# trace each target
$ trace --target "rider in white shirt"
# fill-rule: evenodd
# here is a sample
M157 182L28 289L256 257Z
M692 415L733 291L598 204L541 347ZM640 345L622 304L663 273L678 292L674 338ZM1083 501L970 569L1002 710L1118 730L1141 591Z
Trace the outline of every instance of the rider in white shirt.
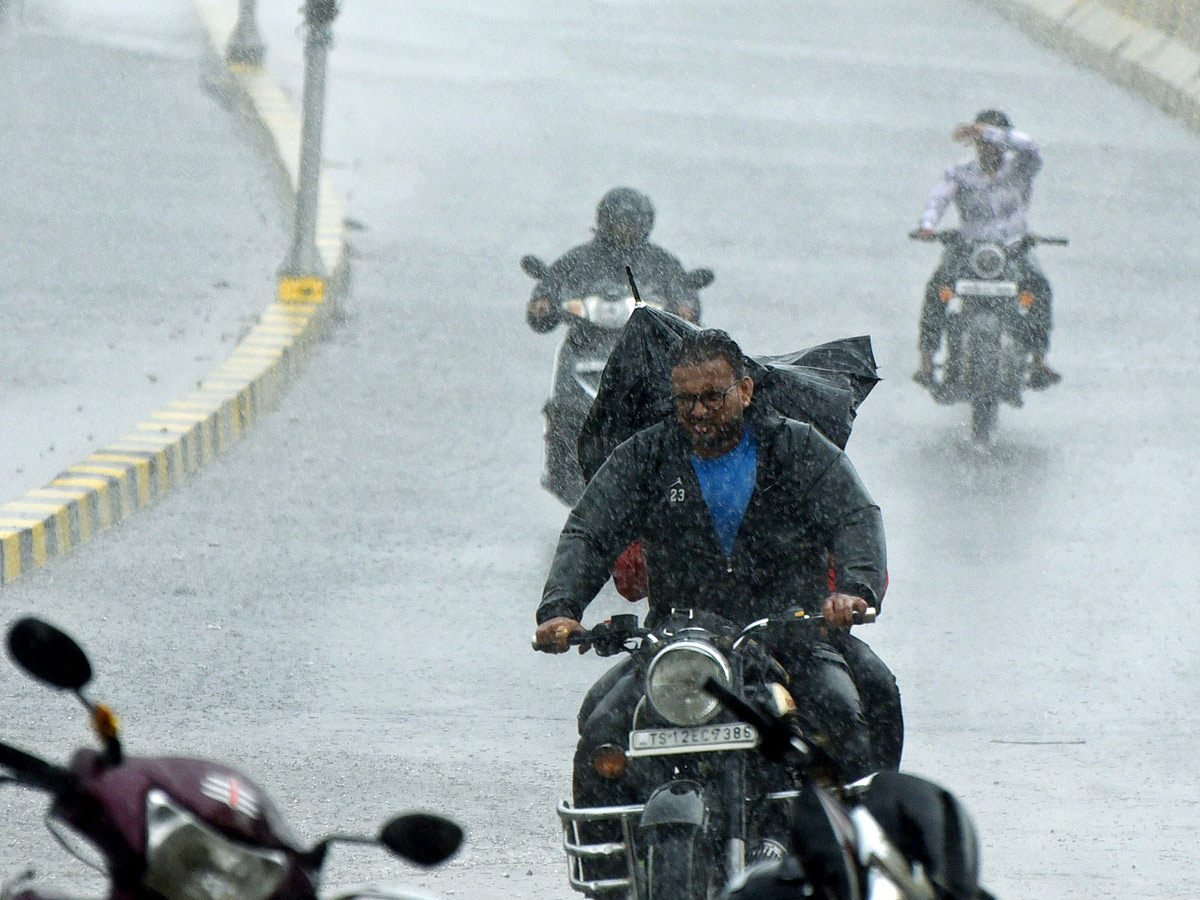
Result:
M991 240L1005 244L1026 234L1033 179L1043 166L1039 147L1027 134L1013 129L1009 117L999 110L984 110L970 123L957 124L951 137L956 141L974 144L977 157L952 166L932 189L927 207L913 236L932 241L934 229L952 201L957 209L960 232L967 241ZM1051 320L1051 288L1031 255L1027 253L1025 286L1036 298L1026 317L1027 331L1025 339L1031 355L1030 386L1038 390L1054 384L1062 377L1045 363ZM934 385L933 356L940 345L945 328L944 288L953 287L957 260L945 258L926 286L920 325L920 365L913 379L926 386Z

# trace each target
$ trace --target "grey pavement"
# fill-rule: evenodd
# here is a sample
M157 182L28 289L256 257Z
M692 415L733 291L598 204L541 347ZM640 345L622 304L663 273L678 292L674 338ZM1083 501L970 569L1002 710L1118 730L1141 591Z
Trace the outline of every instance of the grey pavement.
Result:
M45 483L191 387L229 353L237 339L274 295L274 270L286 246L283 219L269 164L210 86L207 46L197 19L172 4L16 1L0 13L0 224L0 318L0 503Z

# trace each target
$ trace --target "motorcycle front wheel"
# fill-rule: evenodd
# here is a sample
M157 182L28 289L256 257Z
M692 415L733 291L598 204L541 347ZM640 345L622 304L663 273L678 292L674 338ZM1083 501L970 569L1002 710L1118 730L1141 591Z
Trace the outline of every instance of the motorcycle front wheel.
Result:
M674 829L657 836L648 844L646 864L646 900L707 900L709 884L709 861L699 845L699 833L691 827Z
M995 399L977 399L972 402L972 416L971 420L972 440L978 444L986 444L990 442L997 418L998 405Z
M999 399L1000 359L1001 332L998 321L991 315L972 324L966 336L967 366L966 377L972 412L971 422L972 440L980 445L990 442L996 423Z
M576 455L576 443L578 439L578 426L548 403L544 411L545 422L543 471L541 482L543 487L567 506L573 506L582 494L585 484Z

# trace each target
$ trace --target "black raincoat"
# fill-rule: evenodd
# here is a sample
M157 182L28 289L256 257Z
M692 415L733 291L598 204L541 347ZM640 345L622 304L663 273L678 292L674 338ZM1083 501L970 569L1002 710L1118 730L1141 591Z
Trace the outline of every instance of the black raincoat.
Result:
M550 331L561 319L560 305L567 300L595 292L598 286L606 285L622 294L628 289L628 265L643 301L660 303L667 311L699 321L700 306L697 287L689 283L680 259L647 240L654 222L654 209L648 197L630 188L615 188L607 193L598 205L595 235L591 241L571 249L551 265L548 273L534 288L530 301L550 300L550 312L529 317L529 325L537 331Z
M673 418L642 431L618 447L594 475L564 526L537 614L538 622L563 615L577 620L610 575L613 562L632 540L643 538L650 581L650 625L674 607L709 610L742 624L796 605L817 611L828 594L828 560L832 553L837 590L864 598L877 608L883 593L886 562L881 513L859 480L848 458L813 426L782 418L755 399L746 416L757 442L757 482L729 555L721 545L689 458L692 447Z

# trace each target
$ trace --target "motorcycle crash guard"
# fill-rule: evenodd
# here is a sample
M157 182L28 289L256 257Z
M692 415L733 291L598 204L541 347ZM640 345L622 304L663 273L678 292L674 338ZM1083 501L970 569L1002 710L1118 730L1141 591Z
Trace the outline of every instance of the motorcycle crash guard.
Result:
M962 804L948 791L934 783L918 777L892 772L881 772L874 776L862 802L897 848L911 860L918 861L944 894L956 900L977 900L991 896L979 885L979 851L977 835L972 821Z
M701 786L697 783L689 781L674 781L656 788L645 804L640 823L642 830L659 826L678 825L690 826L698 828L704 825L706 813Z

